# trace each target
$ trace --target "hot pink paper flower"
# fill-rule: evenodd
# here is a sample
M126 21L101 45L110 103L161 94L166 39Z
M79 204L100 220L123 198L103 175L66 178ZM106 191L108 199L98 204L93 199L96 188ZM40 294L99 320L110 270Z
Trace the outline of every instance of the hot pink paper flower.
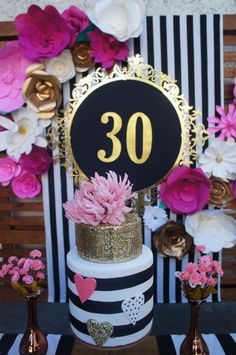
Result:
M20 174L22 169L18 162L14 159L8 156L6 156L8 157L0 158L0 182L2 186L8 186L12 179Z
M114 65L116 61L121 61L126 59L129 53L127 45L127 41L125 42L120 42L112 36L104 33L99 30L100 29L95 29L95 31L86 33L90 40L90 45L92 49L91 55L96 63L101 63L102 67L106 69L110 68Z
M48 155L47 149L41 147L33 146L33 148L30 154L22 154L19 160L19 162L22 168L28 172L38 175L44 174L44 173L48 171L52 162L52 158Z
M235 104L232 103L228 105L228 112L226 113L225 114L224 109L217 105L216 107L216 111L218 112L221 117L220 118L216 117L209 117L207 122L217 124L213 127L211 127L207 129L207 131L214 134L218 132L220 132L220 134L218 138L222 140L226 140L229 138L236 138L236 108Z
M59 13L56 8L50 5L46 6L44 10L36 5L31 5L29 8L27 13L18 15L15 20L15 26L18 33L18 37L20 42L22 51L27 58L32 59L39 59L55 57L62 52L62 50L69 46L71 42L71 31L67 25L65 20Z
M6 112L10 112L15 110L21 107L24 103L21 91L23 84L26 78L25 72L27 67L33 63L23 56L20 52L19 47L20 49L19 41L13 41L11 42L7 42L0 50L0 111Z
M192 214L200 210L202 210L208 201L208 199L210 192L210 183L207 177L204 173L200 168L196 168L192 169L188 167L183 166L175 168L172 172L168 177L166 181L161 184L160 195L162 200L167 206L170 210L176 213L183 214Z
M20 175L12 179L12 190L17 197L22 198L32 198L38 195L41 191L41 185L39 181L35 175L34 174L23 171Z
M89 19L85 13L77 8L76 6L71 6L63 12L62 15L71 31L71 40L70 45L71 47L74 43L78 34L84 30L89 24Z

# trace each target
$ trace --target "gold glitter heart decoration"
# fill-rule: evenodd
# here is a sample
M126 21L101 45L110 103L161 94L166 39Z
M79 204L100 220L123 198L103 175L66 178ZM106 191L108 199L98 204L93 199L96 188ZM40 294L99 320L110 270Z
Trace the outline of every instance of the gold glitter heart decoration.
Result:
M101 346L109 339L112 334L114 329L113 326L113 325L106 321L100 324L100 323L93 319L89 319L87 322L87 329L94 341L97 346Z

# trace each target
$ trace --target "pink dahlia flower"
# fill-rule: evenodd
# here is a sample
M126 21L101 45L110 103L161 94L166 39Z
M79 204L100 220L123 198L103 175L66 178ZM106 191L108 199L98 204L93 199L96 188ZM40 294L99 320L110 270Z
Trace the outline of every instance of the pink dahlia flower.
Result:
M0 50L0 111L6 112L10 112L15 110L21 107L24 103L23 96L22 98L21 90L26 78L25 72L27 67L33 63L22 55L19 50L20 46L18 41L13 41L11 42L7 42Z
M96 29L92 32L88 32L87 34L90 40L90 45L92 49L91 55L96 63L101 63L102 67L106 69L110 68L114 65L116 61L121 61L126 59L129 53L127 45L127 41L125 42L120 42L112 36L104 33L99 30L100 29Z
M18 197L21 198L33 198L37 196L41 191L41 185L39 181L36 176L37 175L24 171L18 176L13 178L11 184L13 193Z
M207 129L208 131L209 132L214 134L219 132L220 134L218 138L222 140L226 140L229 138L236 138L236 107L234 103L228 105L228 112L226 113L225 114L224 109L217 105L216 110L221 117L220 118L216 117L209 117L208 120L209 123L213 123L216 125Z
M22 154L19 160L19 162L22 168L28 172L38 175L44 174L44 173L48 171L52 162L52 159L45 148L34 146L30 154Z
M74 43L78 34L84 30L89 24L89 19L85 13L77 8L76 6L71 6L63 12L62 15L71 31L71 40L70 45L71 47Z
M17 176L21 173L21 167L16 160L8 156L6 156L8 157L0 158L0 182L2 186L8 186L13 178Z
M178 214L193 214L198 211L202 210L208 201L208 199L210 192L210 183L207 177L204 173L200 168L196 168L192 169L188 167L182 166L174 169L168 177L166 181L161 184L160 195L162 200L171 211Z
M86 181L82 181L80 189L75 192L74 199L63 204L65 210L65 214L67 218L77 223L83 223L91 225L97 225L101 223L106 223L114 225L120 225L124 220L124 213L130 212L131 208L127 207L125 203L128 199L132 197L132 187L128 179L127 173L125 174L124 179L118 178L114 172L110 171L107 175L107 178L99 175L95 172L95 177L91 179L91 182Z
M71 30L67 25L65 19L60 14L55 7L49 5L43 10L36 5L31 5L29 8L27 13L18 15L15 20L15 26L18 33L18 37L20 42L22 51L27 58L32 59L39 59L55 57L62 52L62 50L69 46L71 42Z

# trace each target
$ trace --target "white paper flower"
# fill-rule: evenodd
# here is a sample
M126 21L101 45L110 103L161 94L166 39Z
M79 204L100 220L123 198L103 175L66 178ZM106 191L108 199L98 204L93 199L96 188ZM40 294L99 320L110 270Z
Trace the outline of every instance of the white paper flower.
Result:
M13 122L7 127L6 123L4 126L7 130L0 132L0 151L6 150L7 154L14 157L17 161L23 153L29 154L32 149L32 144L42 147L47 147L47 140L43 137L44 133L44 128L50 125L51 121L49 120L42 120L37 117L33 111L27 107L14 111L12 114L13 118Z
M201 156L200 155L199 162L202 169L206 174L225 179L230 179L234 180L236 177L236 145L235 141L231 138L226 141L223 141L217 138L212 140L209 146Z
M74 77L76 73L75 68L73 61L71 51L68 49L64 49L59 56L46 60L45 61L46 69L47 73L53 75L57 77L61 83L64 83L68 81Z
M145 15L145 5L143 0L100 0L96 1L94 7L89 9L87 12L87 14L90 19L101 31L112 35L118 40L122 42L130 38L137 37L140 35L143 29L143 19Z
M226 215L223 211L215 210L205 210L196 213L192 215L187 216L185 222L185 228L188 233L193 237L195 245L202 245L206 247L204 253L213 252L218 252L222 250L222 248L229 248L233 247L236 243L236 221L232 216Z
M168 218L166 211L164 209L160 208L157 206L146 206L145 209L143 216L143 220L145 225L146 226L154 232L156 230L161 226L167 222Z

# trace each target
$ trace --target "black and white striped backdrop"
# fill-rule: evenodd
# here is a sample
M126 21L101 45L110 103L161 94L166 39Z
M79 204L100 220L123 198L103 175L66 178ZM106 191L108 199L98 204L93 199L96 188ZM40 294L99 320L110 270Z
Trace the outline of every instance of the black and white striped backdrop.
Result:
M161 71L176 79L179 87L190 105L202 112L202 117L198 118L197 123L203 122L207 126L207 117L215 114L215 105L223 103L223 40L222 15L205 15L173 16L161 16L147 17L141 37L130 42L130 55L138 53L143 57L145 63L152 65L157 71ZM73 223L64 218L62 203L73 197L74 191L73 182L64 168L56 163L47 175L43 175L43 194L45 221L48 286L48 302L67 302L67 290L65 258L68 251L75 246L75 227ZM144 232L144 242L153 250L155 269L155 302L187 302L182 295L178 282L175 277L175 270L181 270L188 261L194 260L194 255L188 255L181 261L168 258L164 258L157 254L152 244L152 233L145 227ZM63 92L63 104L67 103L73 88L74 81L64 84ZM220 300L220 284L218 295L213 297L213 301ZM221 259L221 254L215 254L214 259ZM170 214L171 219L175 220L177 216ZM76 82L81 78L77 75ZM53 154L58 154L55 150Z

